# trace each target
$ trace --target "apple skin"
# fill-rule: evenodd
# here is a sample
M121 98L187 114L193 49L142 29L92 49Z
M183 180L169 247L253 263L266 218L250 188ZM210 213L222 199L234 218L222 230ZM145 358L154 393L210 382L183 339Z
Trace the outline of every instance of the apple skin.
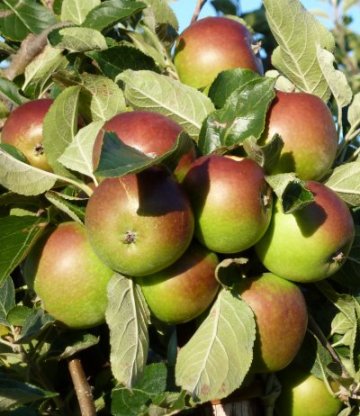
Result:
M251 35L247 28L236 20L224 17L207 17L196 22L191 25L181 33L178 39L174 57L174 63L180 79L183 83L196 88L204 88L209 86L220 72L228 69L237 68L246 68L261 73L263 72L261 62L253 52L251 44Z
M162 155L171 149L175 144L177 138L183 130L182 127L172 120L165 116L154 112L136 110L118 114L105 123L102 130L97 137L94 145L93 154L93 164L95 168L98 166L105 131L111 132L115 132L124 143L152 157ZM188 167L196 157L195 145L190 150L181 157L175 169L174 173L180 181L186 172Z
M136 174L130 174L117 178L109 178L102 181L90 198L86 209L85 222L91 244L98 255L110 268L126 275L135 277L151 274L167 267L178 259L185 251L189 245L193 236L194 224L193 216L188 199L178 183L166 171L159 168L151 168Z
M336 193L322 183L311 181L307 181L306 186L314 195L314 201L300 210L287 214L283 212L279 200L276 204L270 225L264 236L255 246L256 253L260 260L268 270L285 279L305 283L317 281L324 279L335 273L345 261L352 245L355 233L353 220L350 211L344 202L338 197Z
M281 416L337 416L342 406L341 400L331 395L323 381L311 374L295 368L290 368L279 373L279 379L282 385L282 390L281 394L275 403L276 415Z
M42 145L43 137L42 131L44 118L53 102L53 99L38 99L23 104L13 110L8 117L2 129L1 142L12 145L21 151L28 160L29 164L37 168L51 172L52 168L48 163L47 158Z
M195 218L195 236L201 243L213 251L227 254L240 252L254 245L264 234L270 222L272 209L271 192L265 180L263 169L255 162L249 159L234 158L223 156L212 155L198 158L191 166L183 181L184 188L190 198Z
M71 328L76 329L94 327L104 322L107 303L107 285L114 272L101 262L93 250L88 240L85 226L75 222L66 222L57 226L44 243L42 250L38 250L39 256L37 263L34 268L34 290L43 302L45 309L56 319Z
M250 306L254 313L257 327L257 337L254 348L254 359L251 370L252 372L259 373L276 372L286 367L294 359L300 348L306 332L308 319L307 309L304 297L301 291L297 285L291 282L281 278L271 273L264 273L258 277L242 279L239 284L239 292L242 299Z
M270 140L276 133L280 135L284 144L278 162L273 165L269 173L274 174L290 172L295 172L301 180L319 180L330 170L336 156L338 141L336 127L330 111L326 104L318 97L308 93L282 92L278 91L268 113L265 135Z
M137 279L150 309L156 318L169 324L179 324L187 322L197 317L206 310L216 296L219 288L219 284L215 277L215 271L218 261L217 255L196 243L192 243L182 257L169 267L159 272L152 275Z

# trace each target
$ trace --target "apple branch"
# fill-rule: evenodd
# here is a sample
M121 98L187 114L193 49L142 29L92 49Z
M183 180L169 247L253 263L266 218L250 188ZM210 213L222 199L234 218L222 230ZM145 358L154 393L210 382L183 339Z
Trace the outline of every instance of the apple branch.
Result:
M92 395L91 388L87 380L80 360L75 358L69 360L68 365L69 370L71 377L75 390L79 405L82 416L96 416L96 409L94 404Z
M198 0L193 13L191 20L191 24L195 22L198 18L201 11L201 10L205 4L207 0Z

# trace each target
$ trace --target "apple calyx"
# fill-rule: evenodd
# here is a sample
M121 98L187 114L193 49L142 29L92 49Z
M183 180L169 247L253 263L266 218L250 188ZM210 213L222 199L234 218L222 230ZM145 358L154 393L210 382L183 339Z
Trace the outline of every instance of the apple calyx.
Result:
M124 244L132 244L136 242L136 232L132 231L126 231L125 235L122 241L123 241Z

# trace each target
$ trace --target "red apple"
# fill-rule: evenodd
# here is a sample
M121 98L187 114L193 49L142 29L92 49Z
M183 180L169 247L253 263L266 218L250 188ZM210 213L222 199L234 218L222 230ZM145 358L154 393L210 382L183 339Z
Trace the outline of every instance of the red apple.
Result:
M184 179L183 184L185 190L189 196L195 217L195 234L198 240L212 251L223 253L234 253L242 251L252 246L263 236L270 222L272 202L270 190L265 180L263 169L254 160L212 155L200 157L192 164Z
M136 174L131 174L118 178L105 179L96 189L90 198L86 210L85 223L92 246L101 259L112 269L129 276L142 276L154 273L167 267L178 259L185 251L189 245L193 235L194 221L189 201L177 182L167 173L163 170L158 168L151 168Z
M181 81L186 84L198 88L204 88L209 86L220 72L228 69L237 68L245 68L262 73L262 66L253 51L251 43L252 42L251 35L246 27L236 20L224 17L209 17L196 21L190 26L179 36L175 52L174 61L179 76Z
M218 261L216 254L197 244L193 243L179 260L167 268L154 274L137 280L141 287L142 291L152 313L161 321L171 324L178 324L187 322L199 316L212 302L219 288L219 285L215 277L215 271Z
M1 142L12 145L21 151L27 159L30 165L48 171L52 171L51 167L48 163L46 155L42 144L43 138L43 122L46 114L53 102L51 99L37 99L21 105L13 110L8 117L2 129Z
M306 186L314 195L314 201L301 209L289 214L283 213L280 201L276 204L270 225L264 236L255 246L258 257L268 270L286 279L299 282L312 282L324 279L336 272L345 261L352 245L355 233L353 220L350 211L344 202L338 197L336 193L322 183L311 181L307 181Z

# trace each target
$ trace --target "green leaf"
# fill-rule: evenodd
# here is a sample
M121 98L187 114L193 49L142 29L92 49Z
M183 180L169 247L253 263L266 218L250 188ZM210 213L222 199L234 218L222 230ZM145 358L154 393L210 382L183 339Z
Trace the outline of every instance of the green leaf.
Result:
M9 101L16 106L20 105L24 103L28 100L19 93L19 89L16 85L16 84L11 81L8 80L0 77L0 96Z
M26 256L34 243L40 236L44 228L44 219L33 216L9 216L0 218L0 247L2 248L0 252L0 285L9 275L22 261Z
M0 324L8 325L7 317L10 310L14 308L15 304L15 289L12 277L8 276L4 279L0 279L1 283L0 286ZM1 222L0 224L0 230L1 228Z
M279 46L274 51L272 57L272 64L302 91L314 94L327 101L330 95L329 87L325 78L323 75L316 57L316 51L317 45L332 52L335 45L333 36L314 16L305 9L299 0L280 0L276 1L268 0L264 0L263 3L265 7L267 20L271 30Z
M297 178L295 174L289 173L279 174L268 176L267 175L266 180L269 184L280 201L284 213L292 213L297 210L301 209L310 203L314 201L313 195L310 191L305 188L305 183Z
M146 7L144 3L132 0L108 0L103 2L98 6L91 10L86 17L85 21L82 24L82 26L91 28L96 30L101 31L110 27L122 20L132 16L140 11Z
M11 325L15 326L22 327L28 318L33 312L32 309L26 306L22 305L16 305L8 312L7 316L7 320Z
M17 338L16 343L28 343L31 339L35 338L40 335L42 331L54 323L55 319L48 314L42 309L37 310L33 310L33 312L26 320L22 328L19 338Z
M356 162L345 163L335 168L330 176L325 183L329 187L333 190L348 204L352 206L360 206L360 183L359 179L360 171L360 164L358 161Z
M55 15L47 8L32 0L2 0L5 7L3 11L9 11L9 13L0 18L0 33L6 38L16 41L21 41L30 33L38 34L52 25L56 23Z
M78 25L82 24L86 17L89 12L94 8L100 5L101 0L63 0L61 8L61 21L71 21Z
M324 77L325 78L338 106L338 110L346 106L351 102L352 98L352 91L349 85L346 77L344 73L334 68L335 57L332 53L324 49L317 45L317 57L319 65Z
M68 28L57 29L51 32L48 36L48 38L52 46L57 47L55 48L65 49L71 52L83 52L95 50L102 50L107 48L106 38L97 30L83 27L66 27Z
M214 112L208 116L203 125L201 130L199 142L199 147L203 154L208 154L222 148L230 148L242 144L243 141L251 137L259 139L265 127L266 115L271 102L275 95L273 88L275 81L272 79L257 76L250 81L246 82L234 91L227 99L223 108Z
M129 103L135 108L157 112L169 117L182 126L187 133L193 138L197 140L203 120L214 108L210 99L200 92L193 88L185 85L167 76L157 74L151 71L142 70L138 71L127 70L117 78L125 83L125 97Z
M360 125L360 92L358 92L358 93L354 95L353 100L348 110L348 120L353 130L356 126Z
M43 143L49 164L51 165L55 172L69 177L68 173L58 161L58 159L73 140L76 133L78 121L78 104L80 91L80 87L76 86L68 87L59 94L51 106L44 119L43 126Z
M275 134L271 139L264 144L260 145L257 142L256 138L252 137L246 139L243 143L243 147L248 157L254 160L261 166L265 168L265 171L271 170L272 166L277 163L283 146L283 141L279 135Z
M246 273L246 269L250 259L243 257L238 258L226 258L219 263L216 268L215 273L215 277L218 282L225 288L229 289L234 288L238 284L239 280L239 276L245 277Z
M84 219L85 215L84 209L73 204L68 201L64 198L62 194L54 191L50 191L45 194L46 199L50 202L57 208L64 213L70 218L78 223L82 224Z
M117 381L130 389L142 375L146 364L149 345L148 331L147 327L150 318L150 314L140 289L133 281L132 279L116 274L110 281L108 285L108 304L106 312L106 321L110 330L110 341L111 349L110 358L112 373Z
M237 296L223 289L218 296L208 315L190 340L179 352L176 367L176 383L191 394L194 400L204 402L214 399L220 399L227 396L241 385L250 367L253 357L253 345L255 340L256 330L254 317L250 307Z
M104 75L114 79L122 72L128 69L135 70L146 70L157 71L156 65L153 59L138 49L128 45L118 45L120 46L115 46L103 51L89 52L91 53L86 54L96 61Z
M145 23L155 32L156 28L162 25L169 25L173 27L177 31L179 30L179 26L177 18L174 12L170 6L167 0L142 0L149 6L143 11L144 19Z
M48 352L48 356L60 360L66 359L71 357L81 351L83 351L99 343L100 338L90 333L81 331L69 331L56 338L51 344L50 351Z
M95 180L93 173L93 161L92 159L93 149L96 138L104 124L104 121L95 121L79 130L71 144L66 149L58 160L62 164L67 168L77 172L79 172Z

